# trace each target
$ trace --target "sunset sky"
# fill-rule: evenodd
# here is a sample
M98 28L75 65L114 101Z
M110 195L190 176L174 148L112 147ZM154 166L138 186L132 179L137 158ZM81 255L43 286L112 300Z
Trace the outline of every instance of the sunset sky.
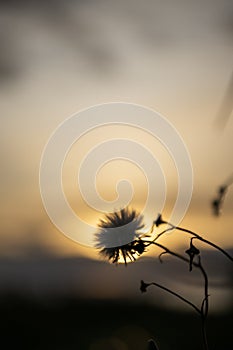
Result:
M0 254L4 257L17 257L35 252L39 255L48 252L61 256L80 256L98 258L96 250L76 243L63 235L51 222L42 204L39 185L39 167L43 150L50 136L58 125L74 114L93 105L111 102L124 102L137 104L155 110L166 118L180 134L189 152L193 168L193 194L189 209L183 220L182 225L199 233L227 249L233 246L232 226L233 200L233 186L229 188L224 204L222 216L217 218L212 215L210 204L219 186L233 174L232 150L233 146L233 115L229 114L222 124L218 125L223 101L226 105L231 103L224 99L231 80L233 68L232 24L233 6L228 0L190 1L174 0L166 1L102 1L56 1L20 1L0 2L1 45L0 60L1 158L1 214ZM129 127L111 127L95 130L83 136L68 155L64 172L64 186L71 206L87 219L95 222L102 213L92 217L85 206L80 204L80 195L75 181L79 165L88 149L112 137L132 137L148 147L161 162L167 183L167 214L174 203L177 189L176 171L164 148L149 135ZM146 182L142 172L131 164L123 161L114 161L101 170L97 183L100 193L107 200L114 200L116 180L128 177L134 185L135 197L132 202L139 210L145 203Z

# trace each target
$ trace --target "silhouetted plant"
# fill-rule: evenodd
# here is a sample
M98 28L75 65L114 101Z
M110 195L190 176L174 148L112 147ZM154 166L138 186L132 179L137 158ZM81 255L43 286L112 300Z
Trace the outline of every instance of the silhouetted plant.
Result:
M163 219L161 214L154 220L149 232L144 233L140 230L144 227L142 215L133 210L128 208L124 208L119 211L106 215L99 223L99 230L96 234L96 247L100 250L100 254L110 262L116 264L122 260L126 266L129 261L133 262L147 250L149 246L154 245L160 248L162 251L159 258L162 263L162 256L168 254L183 261L188 264L190 273L195 267L199 270L203 278L203 284L204 288L203 297L200 307L196 305L181 295L170 289L155 282L145 282L141 280L140 289L142 293L146 292L148 287L155 286L176 297L191 307L197 312L201 319L202 327L203 342L205 350L208 350L208 345L206 333L206 324L209 308L209 285L207 272L203 266L201 259L201 251L193 244L194 240L202 242L214 248L226 256L229 260L233 262L233 257L226 251L214 243L204 238L195 232L188 229L177 226ZM191 236L189 246L185 251L186 256L169 249L168 247L158 242L159 238L166 233L173 230L182 232ZM165 229L152 238L152 234L156 227L166 225ZM148 349L159 349L152 340L148 344ZM126 243L125 235L127 235L128 243Z
M211 204L213 212L214 215L219 217L222 211L223 203L227 192L229 188L233 183L233 176L232 174L226 182L218 188L216 197L212 200Z

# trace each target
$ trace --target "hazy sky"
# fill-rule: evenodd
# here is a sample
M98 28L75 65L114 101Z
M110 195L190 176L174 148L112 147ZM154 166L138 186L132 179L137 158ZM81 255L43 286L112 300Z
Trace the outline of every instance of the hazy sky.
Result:
M224 0L199 1L137 1L133 0L119 1L25 1L1 1L0 6L0 88L1 128L1 210L2 214L0 244L1 254L18 255L36 247L39 251L48 250L61 254L83 254L94 257L95 252L72 242L61 234L52 225L42 205L39 189L39 163L44 146L51 134L58 125L72 114L96 104L117 101L130 102L154 109L166 117L180 133L190 153L194 175L194 190L189 212L185 218L183 224L204 233L206 237L228 247L233 245L231 234L232 227L233 193L231 188L225 200L223 216L217 219L211 215L210 202L218 186L233 173L232 151L233 145L233 119L230 115L224 128L217 127L215 123L233 72L233 48L232 44L233 24L233 2ZM164 153L164 170L167 175L169 200L174 200L176 181L172 181L174 172ZM73 185L73 169L71 165L65 173L68 192L72 192L71 203L76 197ZM100 192L103 185L110 188L112 184L110 177L114 170L106 170L106 174L99 180ZM89 144L92 148L98 138L104 137L104 133L81 140L83 151ZM117 175L125 177L124 171L131 176L135 171L120 164ZM143 197L143 184L137 202L140 207ZM135 183L143 176L139 173L135 175ZM144 135L144 142L155 148ZM127 131L119 129L118 135ZM111 190L107 192L111 199Z

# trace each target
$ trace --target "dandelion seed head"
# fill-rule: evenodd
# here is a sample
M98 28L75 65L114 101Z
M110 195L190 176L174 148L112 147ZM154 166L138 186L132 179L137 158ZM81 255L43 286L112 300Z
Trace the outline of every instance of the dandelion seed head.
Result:
M109 214L105 214L105 216L100 220L98 225L99 229L95 236L96 240L96 248L100 249L100 254L106 258L113 263L119 263L122 259L125 264L130 261L135 261L138 256L142 254L145 250L145 245L140 237L142 234L141 230L144 228L143 216L133 209L127 207Z

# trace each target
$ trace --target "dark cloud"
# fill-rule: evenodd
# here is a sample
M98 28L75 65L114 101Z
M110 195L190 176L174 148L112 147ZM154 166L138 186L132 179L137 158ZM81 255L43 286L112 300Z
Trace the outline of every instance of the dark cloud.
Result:
M141 278L148 282L157 282L178 291L182 294L198 300L202 297L202 275L197 271L189 272L187 264L165 256L163 264L160 263L158 258L144 258L139 261L129 264L126 268L123 264L119 266L115 266L101 261L97 261L84 258L60 258L45 252L39 254L39 250L35 255L35 246L32 246L32 253L23 257L13 259L5 258L0 260L0 292L12 290L15 294L23 291L27 294L32 292L41 295L66 295L75 293L76 296L98 298L135 298L139 301L141 296L139 288ZM203 252L203 262L209 277L211 300L215 300L215 293L229 293L232 287L232 269L229 262L217 252L207 250ZM145 295L145 299L156 304L155 295L159 295L158 304L167 303L171 298L164 293L156 289ZM211 308L220 307L224 308L224 305L213 304ZM172 301L177 305L176 300Z

